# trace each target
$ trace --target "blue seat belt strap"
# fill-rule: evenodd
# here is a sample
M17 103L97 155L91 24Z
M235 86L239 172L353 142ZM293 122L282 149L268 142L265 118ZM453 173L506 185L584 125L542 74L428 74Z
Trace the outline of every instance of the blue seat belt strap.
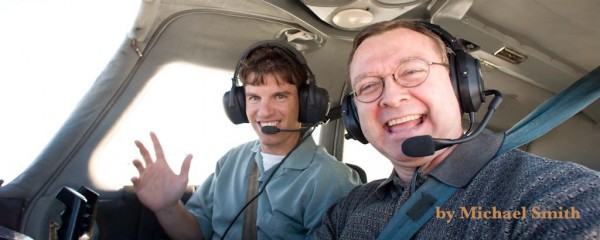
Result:
M600 67L597 67L569 87L558 94L550 98L506 132L505 140L497 154L497 156L511 149L518 147L531 141L546 133L583 109L588 105L600 97Z
M409 239L419 230L421 226L431 218L435 212L436 208L444 204L458 188L453 187L440 182L434 178L429 178L423 185L416 190L413 194L394 215L383 230L378 237L378 239Z

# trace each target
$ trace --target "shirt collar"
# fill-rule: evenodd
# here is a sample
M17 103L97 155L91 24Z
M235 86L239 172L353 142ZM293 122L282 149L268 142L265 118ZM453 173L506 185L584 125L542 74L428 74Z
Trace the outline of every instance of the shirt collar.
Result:
M378 198L384 198L387 192L395 192L391 190L398 189L401 191L404 189L402 182L397 175L393 169L389 177L380 183L378 187L376 189L375 193Z
M405 191L410 191L410 182L404 182L399 178L393 169L389 177L380 183L375 192L376 196L381 199L385 197L388 192L393 195L391 196L396 198L396 194L401 194ZM416 189L427 180L428 176L420 172L417 172L416 181Z
M288 158L284 160L283 164L281 167L285 169L291 169L302 170L307 168L313 160L315 154L318 147L311 136L307 136L305 140L292 152ZM260 145L259 141L256 141L256 144L252 147L251 151L255 153L260 153Z
M458 145L454 151L437 167L428 174L438 180L454 187L465 187L477 173L482 168L494 157L504 139L504 133L493 133L485 129L479 136L472 140ZM376 196L383 198L385 194L393 189L399 189L403 191L408 188L410 183L402 182L393 169L391 175L386 179L376 188ZM423 182L427 177L419 172L417 178L417 182Z
M485 129L479 136L472 140L458 145L452 153L438 166L428 174L432 176L444 183L454 187L465 187L471 180L495 155L499 149L504 139L504 133L493 133Z

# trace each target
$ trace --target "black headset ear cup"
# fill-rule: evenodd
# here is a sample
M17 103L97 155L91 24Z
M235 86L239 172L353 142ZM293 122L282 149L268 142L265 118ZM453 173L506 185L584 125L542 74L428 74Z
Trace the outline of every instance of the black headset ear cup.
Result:
M319 87L312 83L310 83L305 85L298 90L299 102L299 117L298 121L302 123L312 124L316 124L324 121L329 111L330 103L329 95L326 89Z
M456 38L436 24L425 22L420 22L420 25L428 29L433 33L439 36L446 46L452 50L453 54L448 53L449 67L451 80L461 108L463 113L477 112L482 104L485 101L483 81L482 80L479 61L466 52L461 44L459 39Z
M347 136L360 142L367 145L368 141L363 134L360 124L359 119L356 108L354 104L353 95L348 93L342 100L342 112L341 117L345 128L348 133Z
M479 61L471 56L471 55L463 51L457 51L455 54L455 69L456 79L452 79L456 81L458 96L461 108L464 113L477 112L482 104L485 101L483 80L482 80Z
M243 87L237 86L232 88L232 90L225 93L223 97L223 104L226 114L231 121L235 124L247 123L249 122L245 111L246 107L245 106L245 92ZM233 96L231 96L231 91L233 91Z
M448 53L447 55L448 59L448 63L449 67L448 68L452 86L456 96L459 100L459 104L461 105L461 110L463 109L462 106L462 104L460 100L460 96L458 88L458 83L457 79L458 79L455 66L456 66L455 62L456 62L454 54Z

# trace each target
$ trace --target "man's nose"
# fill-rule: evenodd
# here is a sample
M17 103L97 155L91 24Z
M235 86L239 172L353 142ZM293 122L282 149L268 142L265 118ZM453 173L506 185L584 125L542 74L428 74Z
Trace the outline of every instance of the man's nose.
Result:
M264 117L270 116L274 111L273 110L273 103L270 101L272 100L264 100L259 103L258 112L259 116Z
M381 97L380 102L380 107L396 107L403 102L410 99L410 96L408 88L404 87L395 81L393 75L388 75L383 80L385 83L383 88Z

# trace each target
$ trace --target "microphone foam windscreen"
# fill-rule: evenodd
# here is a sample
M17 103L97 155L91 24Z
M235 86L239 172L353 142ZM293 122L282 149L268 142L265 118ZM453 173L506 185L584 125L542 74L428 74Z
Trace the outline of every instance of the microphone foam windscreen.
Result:
M268 135L275 134L280 131L277 127L273 126L265 126L261 127L261 132L263 132L265 134L270 134Z
M431 136L427 135L412 137L405 140L402 145L402 150L405 155L412 157L423 157L433 155L435 152L435 144Z

